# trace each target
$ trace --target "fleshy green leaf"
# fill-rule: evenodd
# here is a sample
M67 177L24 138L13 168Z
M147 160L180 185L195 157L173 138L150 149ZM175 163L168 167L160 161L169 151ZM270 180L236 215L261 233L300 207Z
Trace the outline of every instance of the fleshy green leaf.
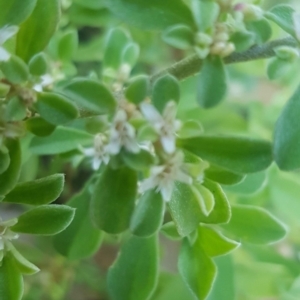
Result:
M4 0L0 0L0 12L1 10L0 19L0 28L4 26L9 24L12 25L17 25L21 23L27 19L32 12L35 6L37 1L35 0L12 0L8 1Z
M217 20L220 10L220 6L216 3L212 1L192 0L191 4L192 8L193 15L199 30L203 32L212 27Z
M97 227L109 233L115 234L123 232L129 227L130 219L133 212L137 189L137 175L135 171L126 167L114 170L108 166L100 176L95 186L95 189L93 193L91 205L92 218Z
M284 225L276 218L263 208L245 205L233 205L232 208L232 217L229 223L222 227L239 238L244 242L256 244L266 244L275 242L281 239L285 236L287 231Z
M138 44L131 42L132 43L128 43L124 49L123 48L121 59L122 64L124 64L129 65L132 69L135 65L139 57L140 49Z
M77 79L72 82L64 86L63 93L65 95L73 101L78 104L78 106L86 109L95 113L102 114L108 113L112 112L115 108L116 102L113 96L107 88L103 84L98 82L94 80L86 79Z
M5 120L14 122L15 121L21 121L26 117L27 113L27 108L25 103L24 100L20 99L20 98L16 96L11 98L10 98L5 110Z
M58 127L52 134L46 137L34 137L30 145L30 149L32 153L41 155L45 155L56 154L66 152L77 149L78 145L82 145L83 146L91 144L93 139L93 136L83 131L71 128Z
M22 275L15 262L13 258L9 255L8 255L6 256L5 256L0 267L0 294L2 299L5 300L21 300L23 293L24 286L23 285L23 280Z
M126 88L125 93L126 99L136 104L138 104L145 100L146 96L148 95L150 83L149 81L149 77L145 75L140 75L131 79L130 83L129 81L129 86Z
M63 124L71 121L77 118L79 114L77 108L71 101L64 97L58 94L52 93L39 93L37 98L37 102L35 105L38 112L41 116L44 119L48 122L52 124L57 125Z
M45 53L41 52L39 53L38 53L31 58L28 65L29 65L29 69L31 74L36 76L40 76L46 74L48 69L48 64L47 59Z
M50 203L57 199L61 193L63 189L64 185L64 174L55 174L50 176L39 179L32 181L20 183L9 193L5 196L4 202L17 203L32 205L41 205Z
M223 255L237 248L240 244L237 242L226 237L219 232L211 228L203 226L200 226L198 230L199 240L200 238L202 248L207 255L211 257Z
M238 173L254 173L265 169L272 163L272 154L271 143L267 141L248 138L246 137L222 136L214 136L204 135L195 138L181 139L177 142L179 146L197 155L203 159L208 161L221 167Z
M295 32L293 20L293 14L295 11L292 7L287 5L281 4L274 6L271 10L265 13L265 17L270 20L274 22L279 26L285 31L295 37L296 37Z
M4 62L0 63L0 68L7 80L14 84L19 84L27 81L29 74L29 70L27 66L24 61L20 58L14 55L12 55L9 60Z
M159 78L155 81L153 85L152 98L152 102L157 109L161 112L162 112L166 104L170 101L174 101L178 104L180 97L180 89L178 81L174 76L168 74L164 76Z
M6 148L0 149L0 174L6 171L9 166L10 162L10 157L8 149L5 147Z
M144 300L149 299L155 288L157 282L158 272L158 256L157 235L146 238L141 238L133 236L122 246L120 254L108 272L108 287L109 293L114 300Z
M57 25L59 21L60 13L60 0L37 0L37 2L33 12L30 16L21 26L17 36L16 54L24 60L28 62L32 56L39 52L43 51L56 29Z
M122 157L125 164L129 167L135 170L139 171L143 171L148 168L152 165L154 164L154 157L147 151L142 149L136 154L125 151L122 152Z
M75 213L75 209L64 205L43 205L30 210L24 213L18 217L18 223L10 228L12 230L21 233L33 234L40 235L54 235L62 231L68 227L72 221L74 217Z
M26 128L35 135L42 137L44 137L50 135L55 130L56 126L52 124L49 123L42 118L40 117L34 117L27 120L26 121Z
M213 107L217 105L225 98L227 91L227 76L223 61L219 56L215 56L213 57L209 57L204 60L202 68L198 78L197 87L197 100L200 106L204 108L209 108Z
M66 257L71 260L77 260L85 258L90 256L94 254L98 249L101 243L102 239L102 232L98 229L95 228L91 221L90 214L90 201L91 195L89 191L90 186L91 185L87 184L83 191L73 197L67 204L71 207L76 208L76 213L74 218L72 222L68 228L56 236L54 238L54 244L55 248L58 252Z
M205 170L205 177L220 184L225 185L234 185L239 183L243 181L245 177L245 175L235 173L219 167L218 166L210 165L210 167L209 168Z
M274 156L275 160L279 167L283 170L294 170L300 168L300 144L299 135L300 129L299 125L300 99L300 88L299 86L294 94L287 103L282 112L277 122L275 127L274 140Z
M214 197L215 203L214 207L212 211L208 216L202 215L200 219L201 222L211 224L215 224L228 223L231 217L231 210L230 205L227 199L226 195L223 191L220 185L206 179L203 184L206 188L210 190Z
M179 240L183 238L179 235L179 234L176 227L174 222L172 221L167 223L166 223L161 227L161 231L160 232L170 239L175 240Z
M188 49L193 45L194 41L194 34L192 30L189 26L177 24L166 29L163 33L162 37L165 42L170 45L176 48L184 50Z
M12 256L17 267L22 274L31 275L36 273L40 271L40 269L30 262L20 253L17 250L12 244L9 244L9 249L11 256Z
M256 21L248 22L246 24L247 31L248 30L254 33L255 35L255 43L258 44L262 44L269 40L271 37L272 33L272 29L268 21L264 19Z
M1 174L0 175L0 195L6 195L9 191L13 189L19 179L21 166L21 151L20 144L19 140L15 140L11 139L6 141L6 146L9 151L10 161L9 167L6 170L6 171Z
M107 6L117 17L131 25L147 30L163 29L169 26L180 23L184 24L193 25L193 19L191 14L187 6L183 4L183 2L179 0L152 0L151 3L147 1L143 0L106 0L105 2Z
M267 72L268 77L270 80L274 80L279 79L283 77L291 70L293 66L293 62L292 62L276 57L273 58L268 61Z
M197 197L199 205L203 214L206 216L208 216L212 211L214 207L215 203L214 197L210 190L203 186L202 184L198 183L194 183L194 187L196 187L198 191L198 197Z
M188 239L184 239L182 245L179 256L178 266L179 272L185 283L192 292L197 299L202 300L206 299L211 289L217 273L217 270L215 265L211 258L206 255L201 246L201 241L199 237L194 244L190 246Z
M255 42L255 34L251 32L247 31L237 31L239 32L235 32L232 36L231 34L230 41L233 42L235 44L235 48L237 52L241 52L246 50L252 46Z
M123 56L123 52L125 48L128 44L130 40L128 34L123 29L117 28L110 31L107 37L104 54L103 63L103 68L104 70L110 68L116 71L120 68L122 62Z
M66 61L71 60L74 54L77 49L78 45L78 36L77 31L73 30L69 30L69 31L64 32L59 41L58 48L58 55L61 60L65 60Z
M141 196L135 209L131 219L130 225L130 229L133 234L137 236L144 237L150 236L154 234L154 233L158 231L162 224L164 213L164 202L162 198L160 193L158 193L154 190L150 190Z

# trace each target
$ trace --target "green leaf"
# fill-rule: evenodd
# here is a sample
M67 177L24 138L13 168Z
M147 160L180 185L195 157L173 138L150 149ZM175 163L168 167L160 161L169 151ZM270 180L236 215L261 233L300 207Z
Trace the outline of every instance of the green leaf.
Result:
M281 4L274 6L271 10L265 13L265 17L270 20L274 22L285 31L295 37L296 37L293 20L293 14L295 11L292 7L287 5Z
M133 103L138 104L142 102L147 97L149 90L150 85L149 78L148 76L144 75L139 75L135 77L130 80L129 85L126 89L125 92L126 99Z
M206 216L208 216L212 211L214 207L215 203L214 197L210 190L203 186L202 184L198 183L194 183L194 188L195 186L198 191L198 197L197 197L202 213Z
M266 244L275 242L282 239L286 234L287 231L284 225L276 218L263 208L245 205L233 205L232 208L232 217L229 223L223 226L224 230L225 229L239 238L244 242L256 244Z
M243 181L245 177L245 175L235 173L211 164L209 168L205 170L205 178L207 178L220 184L225 185L234 185L239 183Z
M216 3L212 1L192 0L191 5L192 10L198 29L203 32L212 27L215 23L216 22L220 12L220 6Z
M189 26L177 24L166 29L163 33L162 38L166 43L176 48L184 50L188 49L193 46L194 40L194 34L192 30Z
M180 96L180 89L178 81L174 76L168 74L166 75L161 77L156 80L153 85L152 96L152 102L157 109L161 112L164 110L166 104L171 101L175 101L177 103L179 102Z
M202 248L207 255L211 257L223 255L234 250L235 249L240 245L239 243L226 237L220 233L220 232L208 227L202 226L200 226L198 230L199 240L200 238Z
M54 235L64 230L69 226L73 219L75 214L75 209L64 205L44 205L32 209L24 213L18 217L18 223L10 228L11 230L16 232L23 233L41 235Z
M187 138L196 137L203 134L203 127L201 123L195 120L189 120L185 122L184 122L181 127L178 133L178 136L181 138Z
M49 123L42 118L40 117L34 117L27 120L26 121L26 128L35 135L42 137L44 137L50 135L55 130L56 126L52 124Z
M179 272L185 283L192 292L197 299L202 300L206 299L211 289L217 273L217 270L215 265L211 258L206 255L201 246L201 241L199 237L194 244L190 246L188 239L184 239L181 248L179 256L178 266Z
M58 46L58 55L61 60L67 61L72 59L77 49L78 45L78 34L76 30L69 30L65 32L64 32L59 41Z
M41 76L47 73L48 67L48 62L45 53L41 52L39 53L38 53L31 58L28 65L29 65L29 70L31 74L37 76Z
M107 37L104 54L103 63L103 69L104 71L109 68L110 68L117 71L120 67L122 62L123 56L123 52L125 48L128 44L130 40L129 36L128 36L127 32L122 29L118 28L117 28L110 31Z
M161 227L161 231L160 232L170 239L173 240L181 240L182 238L179 234L176 228L176 226L174 222L172 221L167 223L166 223Z
M158 274L158 254L157 237L156 235L146 238L132 237L122 246L121 251L117 259L109 270L107 282L109 294L110 294L112 299L117 300L144 300L149 299L156 286Z
M175 224L179 234L182 236L186 236L193 232L197 227L200 221L202 213L201 210L198 197L199 197L197 190L191 186L179 182L175 182L175 184L171 200L168 204L169 211Z
M6 300L21 300L23 293L24 288L22 275L15 262L13 258L9 255L8 255L3 258L2 264L0 267L0 291L1 299Z
M0 0L0 12L1 10L0 19L0 28L4 26L9 24L12 25L17 25L21 23L27 19L32 12L35 6L37 1L35 0L12 0L8 1L4 0Z
M68 228L59 234L54 237L54 246L57 251L71 260L77 260L89 257L95 253L99 248L103 236L100 230L95 228L91 221L90 214L90 201L91 195L89 190L91 185L87 184L83 190L83 191L77 194L68 202L67 205L76 209L76 213L74 218L72 222Z
M86 109L95 113L101 114L112 113L116 106L116 101L111 93L103 84L91 79L77 79L64 86L62 93L73 101L78 104L78 106Z
M292 62L276 57L273 58L268 61L267 72L268 77L270 80L274 80L279 79L283 77L291 70L292 70L293 64Z
M255 35L255 43L258 44L262 44L266 42L271 38L272 34L272 29L268 21L264 19L261 20L249 22L246 23L246 29L254 33Z
M300 150L299 135L300 129L299 125L300 99L300 85L295 93L289 100L281 113L280 117L277 121L275 128L274 139L274 157L276 162L280 169L285 170L294 170L300 168Z
M17 36L16 54L24 60L28 62L32 56L44 50L55 31L56 30L60 15L60 0L37 0L37 3L32 14L30 16L21 26Z
M154 164L154 158L152 154L151 154L147 151L142 149L142 150L135 154L130 152L124 151L122 151L122 158L125 164L129 167L137 171L143 171L147 169L152 165Z
M255 43L255 39L256 37L254 33L247 31L238 31L231 35L230 40L235 45L235 49L237 52L241 52L246 50L250 48Z
M267 141L244 137L232 136L220 136L204 135L195 138L183 139L178 140L178 145L183 148L197 155L203 159L208 161L221 167L237 173L254 173L265 169L272 163L272 154L271 143Z
M224 64L222 60L218 55L213 57L209 57L204 60L202 68L198 78L197 87L197 100L200 106L204 108L211 108L217 105L225 98L227 91L227 75L225 69Z
M140 51L139 45L135 43L131 42L132 43L128 43L124 49L123 48L121 60L122 64L124 64L128 65L132 68L134 67L138 60Z
M151 3L146 0L106 0L105 2L107 6L117 17L131 25L138 27L142 29L149 30L163 29L169 26L180 23L189 25L193 26L193 19L191 13L186 5L183 4L181 0L152 0Z
M130 222L130 229L133 234L137 236L144 237L150 236L157 232L160 228L162 224L164 215L164 202L162 198L160 193L158 193L154 190L150 190L141 196L135 209Z
M10 162L10 156L7 148L6 147L1 149L0 150L0 174L1 174L7 170L9 166Z
M267 176L266 172L260 172L248 175L247 175L245 179L240 183L233 186L227 187L226 186L226 190L235 193L245 195L251 195L260 191L266 186L267 182Z
M217 224L228 223L231 217L231 208L226 196L226 195L219 184L213 182L206 179L203 184L206 188L210 190L214 197L215 203L214 207L211 213L207 216L203 214L200 218L201 223L213 224Z
M6 170L6 171L1 174L0 175L0 195L5 195L11 190L12 190L18 181L20 175L21 163L21 149L19 140L8 139L6 143L6 146L9 151L10 161L9 167Z
M14 84L18 84L26 82L28 78L29 74L29 70L27 66L24 61L20 58L14 55L11 55L10 60L6 61L0 63L0 68L7 80Z
M107 166L106 168L100 176L97 182L93 193L91 205L92 211L92 218L97 227L109 233L116 234L125 231L129 226L131 216L133 212L137 190L137 175L135 171L126 167L114 170Z
M36 205L36 206L50 203L57 199L60 195L63 190L64 184L64 174L55 174L50 176L39 179L32 181L17 184L17 186L9 193L8 193L3 201L11 203L16 203L32 205Z
M32 153L40 155L45 155L56 154L70 151L78 148L78 144L83 146L92 144L93 136L83 131L71 128L57 127L57 129L50 135L46 137L34 137L30 145L30 149Z
M26 259L23 255L18 252L14 246L10 243L8 247L11 256L12 256L17 267L22 274L31 275L36 273L40 271L40 269Z
M68 99L58 94L52 93L47 93L39 93L37 99L35 106L38 112L41 116L44 119L48 122L52 124L57 125L63 124L71 121L77 118L79 114L77 107Z
M6 107L5 114L5 120L8 121L14 122L19 121L21 121L26 118L27 112L27 108L24 100L19 97L15 96L11 98L10 98L8 103Z

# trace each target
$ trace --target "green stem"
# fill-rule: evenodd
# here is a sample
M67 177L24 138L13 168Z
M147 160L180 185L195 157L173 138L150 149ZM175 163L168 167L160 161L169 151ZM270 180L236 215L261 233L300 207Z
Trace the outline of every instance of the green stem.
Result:
M300 45L293 37L286 38L275 40L262 45L258 45L254 46L247 50L243 52L235 52L228 56L224 58L225 63L228 64L241 62L245 62L259 59L263 59L272 57L276 55L274 49L279 46L288 46L296 48ZM174 76L179 80L182 80L189 77L199 73L202 65L203 59L199 58L198 54L194 54L176 63L170 67L163 70L155 74L151 78L152 82L163 75L170 74Z

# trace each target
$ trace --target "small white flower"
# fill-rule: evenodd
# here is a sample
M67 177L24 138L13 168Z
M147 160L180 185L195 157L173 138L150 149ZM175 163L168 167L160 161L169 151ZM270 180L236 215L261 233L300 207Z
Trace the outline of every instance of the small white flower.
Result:
M10 53L3 47L2 46L5 42L17 33L18 29L18 27L16 26L6 26L0 29L0 61L5 61L9 60L10 56Z
M136 140L136 136L135 129L128 121L127 113L121 109L117 111L117 112L113 121L112 128L110 132L110 140L108 145L106 149L110 154L115 155L119 153L123 146L127 151L134 153L139 153L140 149Z
M153 127L160 137L160 141L165 152L169 154L174 153L176 149L176 132L181 128L181 122L178 120L176 120L176 111L177 113L176 104L174 101L169 101L165 107L162 115L156 110L154 106L150 104L145 102L140 105L141 110L146 119L150 122Z
M106 150L106 137L101 134L97 134L94 139L94 147L88 148L86 148L80 147L80 149L86 157L92 157L92 168L97 171L100 167L102 163L107 164L108 164L109 160L109 156Z
M156 188L156 191L161 193L162 196L165 201L170 201L172 194L174 186L174 181L179 181L188 184L192 184L192 178L188 174L184 172L183 167L183 161L184 157L182 152L177 152L168 159L164 165L155 166L151 168L150 173L150 177L146 179L140 184L139 189L141 193L142 193L150 189Z
M41 81L33 86L33 89L38 92L42 92L44 88L49 86L53 84L55 80L54 77L53 77L49 74L45 74L40 77Z

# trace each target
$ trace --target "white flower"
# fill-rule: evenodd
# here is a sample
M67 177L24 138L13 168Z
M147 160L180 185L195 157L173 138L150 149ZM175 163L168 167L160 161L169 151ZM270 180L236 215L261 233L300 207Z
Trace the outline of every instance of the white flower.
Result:
M154 106L150 104L145 102L140 105L141 110L146 119L150 122L153 127L160 137L160 141L165 152L169 154L174 153L176 149L176 131L180 129L181 124L179 120L176 120L176 104L174 101L170 101L165 107L162 115L156 110Z
M110 140L107 146L107 150L110 154L115 155L119 153L123 146L127 151L134 153L139 153L140 149L136 140L135 129L128 121L127 113L121 109L117 111L114 119L110 133Z
M18 29L18 27L16 26L6 26L0 29L0 61L5 61L9 60L10 56L10 53L3 47L2 46L5 42L17 33Z
M55 80L54 77L53 77L49 74L45 74L40 77L41 81L33 86L33 89L38 92L42 92L45 86L46 87L47 87L53 84Z
M165 201L170 201L172 194L175 181L179 181L188 184L192 184L192 178L188 174L183 171L183 159L184 157L182 152L177 152L168 159L164 165L155 166L151 168L150 173L150 177L146 179L140 184L139 191L142 193L150 189L156 188L156 191L161 193L162 196Z
M105 148L106 148L106 137L101 134L97 134L94 139L94 147L88 148L84 148L80 147L80 149L83 153L84 155L88 157L92 157L92 166L94 170L98 170L100 167L102 163L107 164L108 164L109 160L109 156Z

